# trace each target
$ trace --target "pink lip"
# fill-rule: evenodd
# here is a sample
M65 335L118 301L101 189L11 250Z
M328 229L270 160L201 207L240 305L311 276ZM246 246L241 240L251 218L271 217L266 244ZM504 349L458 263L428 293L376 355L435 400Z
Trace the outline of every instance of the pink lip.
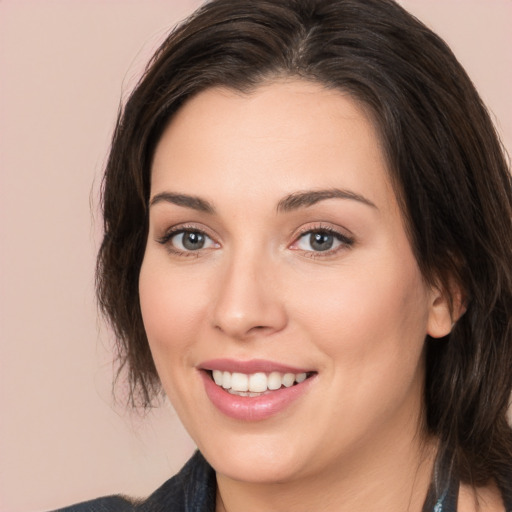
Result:
M223 358L225 359L214 359L205 361L198 365L198 369L211 370L216 370L234 372L238 372L247 374L260 372L269 373L274 371L282 373L307 373L312 371L311 369L307 369L289 366L267 360L255 359L245 361Z
M307 392L315 378L314 375L302 382L288 388L284 387L278 390L270 391L256 397L240 396L232 394L214 383L210 375L206 370L237 371L243 373L249 373L278 371L282 373L302 373L307 371L262 360L242 361L236 361L225 359L218 359L204 362L200 366L200 374L204 384L207 396L214 406L223 414L237 420L254 422L267 419L283 411Z

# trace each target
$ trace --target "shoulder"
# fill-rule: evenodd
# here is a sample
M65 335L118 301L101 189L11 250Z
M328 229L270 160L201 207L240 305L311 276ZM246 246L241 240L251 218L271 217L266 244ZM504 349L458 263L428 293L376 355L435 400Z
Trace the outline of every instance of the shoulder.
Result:
M127 499L121 496L110 496L92 500L78 504L56 510L55 512L128 512L134 510L134 504Z
M110 496L96 499L60 509L54 512L156 512L170 510L177 512L213 512L215 508L216 480L214 471L205 460L200 453L196 452L179 473L167 481L146 499L141 501L134 500L121 496Z

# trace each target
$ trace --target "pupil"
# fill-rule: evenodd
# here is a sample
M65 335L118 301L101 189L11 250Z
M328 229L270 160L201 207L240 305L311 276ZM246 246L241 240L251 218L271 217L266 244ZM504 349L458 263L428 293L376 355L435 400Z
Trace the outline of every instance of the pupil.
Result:
M189 250L194 250L201 249L204 245L205 241L205 237L201 233L195 232L186 232L183 236L182 242L184 247Z
M311 233L310 243L312 248L317 251L325 251L330 249L333 245L334 239L333 235L326 233Z

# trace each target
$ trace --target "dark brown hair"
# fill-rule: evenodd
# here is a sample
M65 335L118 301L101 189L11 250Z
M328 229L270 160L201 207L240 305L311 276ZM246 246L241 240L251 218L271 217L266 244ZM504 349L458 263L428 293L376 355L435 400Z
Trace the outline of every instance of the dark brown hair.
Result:
M133 402L148 405L160 387L143 326L138 297L138 279L147 236L152 153L166 125L184 102L206 88L220 85L244 92L277 77L298 77L347 92L370 109L380 134L415 256L425 279L447 290L461 289L467 310L445 339L426 339L426 420L428 431L440 439L439 458L448 461L455 474L468 484L479 485L494 479L506 495L512 492L512 432L505 418L512 386L512 187L506 159L490 117L467 75L443 40L391 0L212 0L171 33L153 57L145 73L119 115L104 179L103 204L105 237L98 256L97 287L100 306L115 330L121 364L128 370Z

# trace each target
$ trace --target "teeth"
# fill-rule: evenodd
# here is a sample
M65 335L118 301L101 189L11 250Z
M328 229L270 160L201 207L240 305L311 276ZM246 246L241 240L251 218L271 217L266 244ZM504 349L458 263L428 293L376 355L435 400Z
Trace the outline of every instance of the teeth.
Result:
M295 380L295 375L290 373L286 373L283 378L282 381L284 386L286 387L290 387L294 384Z
M267 390L267 377L265 373L256 373L250 375L248 379L248 389L252 392L263 392Z
M212 375L215 382L218 386L222 386L223 382L223 372L219 371L220 370L216 370L212 372Z
M249 391L249 379L248 375L234 372L231 376L231 389L235 391L244 392Z
M243 396L258 396L258 394L271 390L276 390L282 387L290 387L297 383L303 382L307 377L307 373L298 373L300 374L273 372L267 374L260 372L252 374L245 374L237 372L232 373L227 371L213 370L212 374L214 382L231 393Z
M231 373L229 372L222 372L222 387L225 389L230 389L231 387L231 379L232 381Z
M282 375L278 372L273 372L268 376L267 385L267 386L269 390L275 390L279 389L282 385Z

